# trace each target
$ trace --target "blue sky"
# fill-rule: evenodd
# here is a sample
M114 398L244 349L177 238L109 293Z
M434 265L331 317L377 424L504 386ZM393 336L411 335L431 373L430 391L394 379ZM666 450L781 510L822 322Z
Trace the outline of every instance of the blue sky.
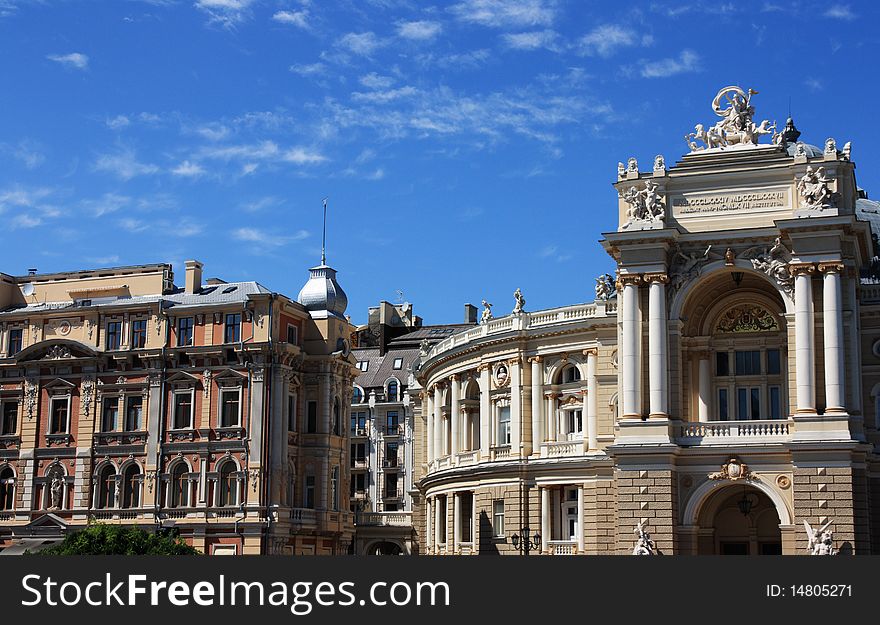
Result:
M0 271L16 275L36 266L41 272L172 261L182 283L182 262L189 257L205 261L207 275L232 280L254 279L294 298L320 254L321 198L329 196L328 257L349 296L352 321L365 322L367 306L403 295L428 322L460 321L463 303L489 299L501 315L513 307L513 289L521 287L531 310L593 299L593 276L613 266L596 241L616 226L616 163L635 155L645 170L658 152L672 165L686 150L682 135L714 117L709 104L719 88L731 84L756 88L757 117L784 122L790 104L803 141L821 145L827 136L852 143L859 185L880 195L878 133L871 108L878 102L878 11L873 3L799 2L589 2L578 0L466 0L432 3L409 0L116 0L110 1L0 0L0 217L5 235L0 254Z

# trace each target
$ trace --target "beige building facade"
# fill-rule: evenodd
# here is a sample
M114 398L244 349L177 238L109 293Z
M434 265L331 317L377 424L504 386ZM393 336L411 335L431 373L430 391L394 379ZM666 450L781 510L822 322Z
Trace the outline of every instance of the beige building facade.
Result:
M597 278L594 302L532 312L523 310L518 300L512 314L494 319L487 310L479 327L464 330L426 350L412 379L419 497L413 508L420 550L429 554L633 554L650 537L648 552L667 554L790 554L820 551L818 527L833 532L833 548L843 553L880 553L880 425L876 408L880 387L880 291L876 271L876 205L857 185L850 143L840 146L829 137L820 148L802 142L791 119L783 129L754 119L753 91L726 86L711 103L718 122L688 135L688 153L671 167L658 155L645 171L633 157L617 167L619 230L604 234L601 243L617 267L615 273Z
M353 538L353 517L348 506L348 418L354 370L348 342L352 327L343 316L346 300L329 266L314 267L298 302L253 282L202 281L202 263L187 260L184 287L175 286L171 265L163 264L0 278L0 546L36 545L55 540L93 520L155 529L174 528L189 543L207 554L346 554Z

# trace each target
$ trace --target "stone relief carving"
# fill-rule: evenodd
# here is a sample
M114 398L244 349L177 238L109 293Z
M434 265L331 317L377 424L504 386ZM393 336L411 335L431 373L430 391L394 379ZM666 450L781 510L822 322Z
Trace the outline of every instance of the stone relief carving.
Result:
M50 510L57 510L61 508L64 481L63 476L63 472L61 468L56 466L51 470L49 475L50 503Z
M634 547L632 555L637 556L648 556L657 555L655 542L651 539L650 534L646 529L646 522L640 519L634 531L638 537L635 547Z
M666 167L665 164L665 160L663 156L658 154L654 159L654 165L653 167L654 171L665 171Z
M515 306L511 314L520 314L524 312L525 299L519 287L514 291Z
M732 308L725 312L718 322L716 327L717 331L728 333L757 332L779 330L779 325L774 315L762 307L749 304L744 304Z
M639 190L636 185L631 186L619 196L630 206L627 212L627 221L621 229L626 229L634 225L662 223L665 218L665 206L661 196L658 192L658 185L649 179L643 189Z
M771 124L767 119L758 124L753 121L755 110L751 103L751 96L759 93L751 88L746 91L737 86L727 86L719 91L712 102L713 111L721 118L716 124L707 128L702 124L696 124L694 132L685 135L686 143L692 152L696 151L742 145L757 145L761 136L766 135L777 136L775 122Z
M851 152L852 146L850 141L845 143L841 152L841 155L844 160L849 161L851 160Z
M791 252L782 244L781 239L777 237L772 248L761 250L748 250L744 255L750 259L754 268L764 273L776 281L779 286L792 298L794 291L794 278L788 266L792 256Z
M808 208L819 209L832 206L835 194L831 190L828 184L834 181L826 176L824 167L819 167L814 171L811 166L807 166L805 174L798 180L797 188L802 201L803 206Z
M838 551L834 546L833 532L829 528L833 522L830 520L820 528L815 531L807 521L803 521L808 540L808 551L810 555L837 555Z
M82 379L80 390L82 403L87 409L91 404L95 387L94 379L87 377Z
M481 318L480 323L484 324L493 319L492 308L493 304L489 303L484 299L482 301L483 310L481 314Z
M37 403L37 385L36 380L32 378L29 378L23 381L23 387L25 398L25 406L28 418L33 418L35 415Z
M741 462L737 458L733 457L726 463L722 465L720 472L709 473L708 478L711 480L729 480L734 481L755 479L747 465Z
M208 397L210 392L211 382L213 375L210 369L205 369L203 373L203 391L204 397Z
M68 347L59 345L54 345L42 359L49 360L67 359L73 357L72 353Z
M834 138L830 137L826 139L824 146L824 154L828 155L832 155L836 156L837 154L836 142Z
M703 268L710 260L710 255L712 248L711 244L703 251L696 250L687 254L683 252L681 248L677 248L670 262L670 266L671 289L674 291L679 289L686 283L699 277Z
M596 300L606 301L616 296L616 290L613 276L608 273L604 273L596 278L595 293L596 291Z
M629 157L627 164L627 171L630 172L638 173L639 169L638 168L638 163L636 157Z
M617 171L618 179L623 179L626 175L626 169L625 165L621 162L618 162L618 166Z

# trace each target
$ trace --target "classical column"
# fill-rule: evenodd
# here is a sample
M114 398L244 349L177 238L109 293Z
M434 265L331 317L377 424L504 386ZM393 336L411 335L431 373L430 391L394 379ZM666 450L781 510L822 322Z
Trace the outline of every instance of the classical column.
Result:
M481 364L477 369L480 376L480 426L481 430L480 435L480 455L482 460L489 460L491 441L491 428L492 413L490 399L491 386L489 367L485 364Z
M432 498L426 498L426 515L425 539L429 555L434 545L433 524L433 519Z
M622 418L641 418L641 410L639 399L641 380L641 373L639 365L640 324L639 317L639 283L642 278L638 275L624 274L619 277L619 282L623 285L622 294L622 316L620 360L623 399L622 404Z
M440 384L435 384L434 389L434 458L438 459L444 456L444 431L442 413L443 402L442 397L442 390Z
M697 352L698 362L698 418L700 422L709 422L711 399L711 380L710 353L707 351Z
M842 263L820 263L818 268L823 274L823 317L824 339L824 372L825 376L826 412L846 412L845 401L844 350L841 282Z
M434 497L434 534L435 554L439 548L442 543L443 544L442 538L441 523L445 523L445 518L441 518L441 508L439 503L440 497Z
M795 276L795 316L797 408L796 413L815 414L815 372L814 349L814 311L812 287L812 275L815 267L809 263L790 264L790 270Z
M460 495L457 491L453 496L453 553L458 555L461 539L461 510Z
M435 459L434 452L434 413L433 394L429 388L423 394L423 406L426 407L425 410L427 437L426 453L427 461L430 464Z
M509 372L511 380L510 387L510 438L511 456L519 456L521 452L522 432L522 375L521 362L520 358L513 358L508 361Z
M557 441L557 427L556 402L558 395L557 393L552 392L547 394L547 412L546 417L548 433L548 441Z
M456 373L450 376L451 400L451 410L449 416L451 423L451 445L450 454L455 455L461 450L460 435L460 424L461 420L460 407L460 390L459 377Z
M597 397L598 387L596 374L597 364L597 349L593 348L583 351L587 358L587 394L584 399L583 415L586 421L587 445L587 451L598 450L598 422L598 395Z
M667 274L646 274L645 278L649 285L649 393L650 417L664 418L668 416L668 401L667 392L668 382L666 300L665 285L668 281Z
M584 488L583 484L579 484L577 491L577 506L578 504L577 519L578 532L577 539L577 545L578 553L584 553L584 537L585 533L584 522Z
M548 487L541 487L541 553L548 553L549 549L549 543L551 534L550 519L550 491Z
M540 453L541 444L544 440L542 389L543 387L543 379L542 356L535 356L528 359L531 365L531 388L532 450L533 454Z

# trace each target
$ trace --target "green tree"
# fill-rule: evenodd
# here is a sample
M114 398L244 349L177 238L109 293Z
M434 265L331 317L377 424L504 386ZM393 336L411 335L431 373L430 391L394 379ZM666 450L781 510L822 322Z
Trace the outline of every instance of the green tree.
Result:
M38 555L194 555L202 553L189 545L173 531L163 530L158 533L152 533L137 527L129 527L99 523L90 523L86 528L68 534L61 543L38 552Z

